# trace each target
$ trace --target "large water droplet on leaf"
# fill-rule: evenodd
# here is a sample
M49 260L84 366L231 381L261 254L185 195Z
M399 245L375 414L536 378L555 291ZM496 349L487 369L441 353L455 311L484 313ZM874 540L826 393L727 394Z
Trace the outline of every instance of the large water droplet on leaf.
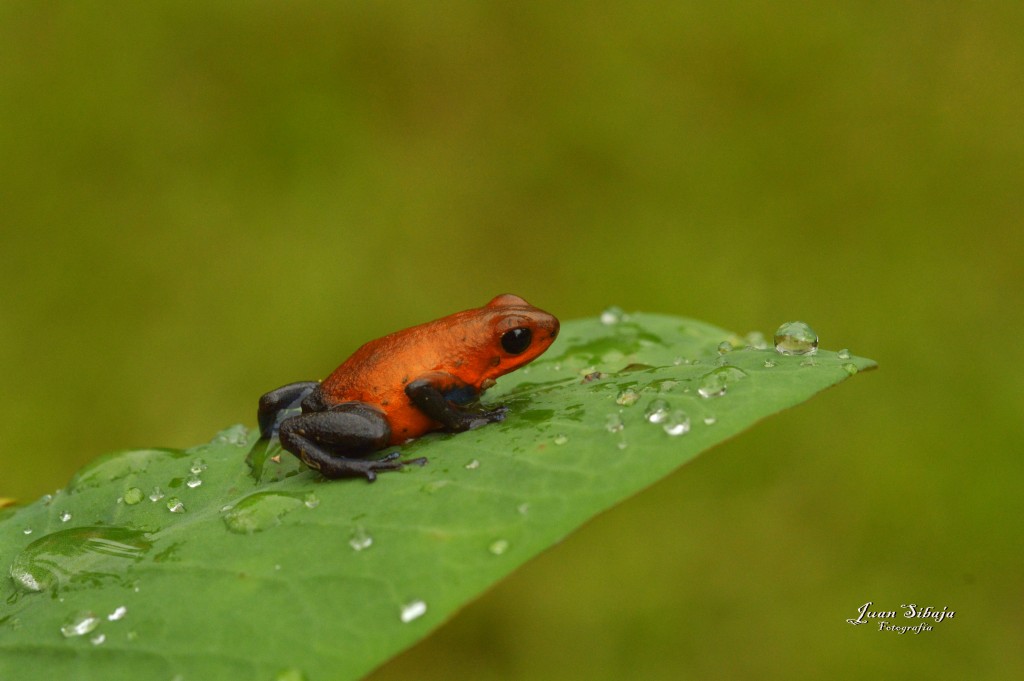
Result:
M223 517L225 524L230 531L241 534L249 534L262 531L280 525L282 517L299 508L310 507L307 502L312 495L271 491L254 493L246 497L233 506Z
M56 586L72 585L76 582L89 583L105 577L121 576L153 546L144 532L120 527L80 527L52 533L41 538L30 544L15 558L10 567L10 575L19 586L30 591L43 591Z
M803 322L795 321L782 324L775 332L774 339L776 351L786 355L808 355L813 354L817 351L818 343L818 336L811 327Z

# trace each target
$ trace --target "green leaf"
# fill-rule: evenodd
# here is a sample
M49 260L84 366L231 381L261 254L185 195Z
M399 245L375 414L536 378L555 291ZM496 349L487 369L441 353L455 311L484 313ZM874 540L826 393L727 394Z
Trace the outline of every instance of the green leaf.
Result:
M756 337L748 341L710 325L671 316L607 314L603 319L566 322L557 343L537 362L500 380L487 399L511 407L506 421L457 435L433 434L403 447L403 456L427 456L430 464L383 475L373 485L361 480L325 481L273 445L271 452L241 425L226 430L209 443L186 450L152 449L112 453L81 470L64 490L21 508L0 510L0 563L9 567L0 595L0 678L356 679L430 632L483 590L600 512L658 480L704 450L766 417L874 365L872 361L824 351L802 356L780 354Z

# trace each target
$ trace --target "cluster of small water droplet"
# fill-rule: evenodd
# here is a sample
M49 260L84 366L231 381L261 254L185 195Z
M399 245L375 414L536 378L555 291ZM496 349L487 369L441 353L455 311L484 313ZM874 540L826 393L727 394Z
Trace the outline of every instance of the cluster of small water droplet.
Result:
M672 408L666 400L658 398L651 401L645 409L644 417L647 422L660 425L668 435L675 436L686 434L690 429L690 417L684 410Z
M71 638L92 635L89 640L92 645L102 645L106 640L106 633L96 631L103 622L103 618L90 611L84 611L75 614L60 627L60 633L66 638ZM110 622L120 621L127 613L127 607L122 605L115 609L104 618Z
M202 483L201 475L207 468L206 463L201 459L195 459L190 466L190 475L185 484L191 489L199 487Z

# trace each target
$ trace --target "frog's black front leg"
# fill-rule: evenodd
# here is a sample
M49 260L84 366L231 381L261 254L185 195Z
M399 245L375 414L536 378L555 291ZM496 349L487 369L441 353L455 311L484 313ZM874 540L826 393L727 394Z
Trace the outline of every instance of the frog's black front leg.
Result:
M468 430L493 422L503 421L508 407L501 406L492 410L476 410L466 409L461 406L472 402L476 399L479 393L472 387L452 376L441 372L434 372L409 383L404 391L417 408L432 419L441 423L447 431L457 432Z
M347 402L332 406L329 410L309 412L285 419L281 424L279 433L282 446L328 478L353 477L366 477L368 481L375 481L377 472L398 470L408 463L425 464L427 459L420 458L403 462L398 460L398 453L394 452L381 459L365 459L361 457L385 447L390 439L391 429L383 413L378 409L360 402Z
M314 391L320 384L315 381L308 381L288 384L265 394L259 399L258 414L258 423L262 439L269 439L279 427L279 417L281 413L289 409L298 407L302 400Z

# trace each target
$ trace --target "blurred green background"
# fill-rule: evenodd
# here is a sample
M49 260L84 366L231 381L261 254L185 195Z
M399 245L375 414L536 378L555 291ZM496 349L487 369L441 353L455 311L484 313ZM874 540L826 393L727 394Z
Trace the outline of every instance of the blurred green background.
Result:
M798 318L815 326L825 346L875 358L882 367L760 425L587 526L509 579L371 678L565 679L1024 678L1024 503L1022 499L1022 188L1024 180L1024 10L1019 2L637 3L3 2L0 6L0 413L0 495L29 500L63 485L75 469L101 453L131 446L193 446L234 421L253 425L257 396L287 381L322 377L364 340L513 292L565 319L594 315L607 306L693 316L744 334ZM900 635L845 623L866 600L885 610L912 602L957 612L928 633Z

